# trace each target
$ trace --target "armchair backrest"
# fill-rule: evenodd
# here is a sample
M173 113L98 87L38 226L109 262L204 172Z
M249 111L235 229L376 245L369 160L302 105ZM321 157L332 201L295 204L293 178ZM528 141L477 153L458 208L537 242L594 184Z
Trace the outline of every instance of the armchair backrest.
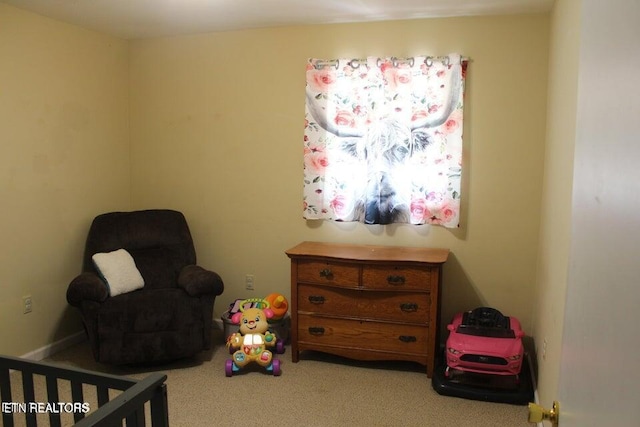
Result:
M192 238L184 214L173 210L141 210L143 211L105 213L96 217L93 221L88 234L83 261L83 271L97 272L91 257L96 253L109 252L123 248L131 254L145 281L145 289L154 289L175 287L180 270L187 265L196 264L196 256Z

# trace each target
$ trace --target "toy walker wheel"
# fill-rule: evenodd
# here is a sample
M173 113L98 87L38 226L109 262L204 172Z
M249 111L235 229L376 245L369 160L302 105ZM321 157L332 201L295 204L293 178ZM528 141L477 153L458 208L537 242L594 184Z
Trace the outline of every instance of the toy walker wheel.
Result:
M231 377L233 374L233 364L234 364L233 360L229 359L227 359L225 365L225 373L227 377Z
M276 359L275 358L272 362L272 367L273 375L275 376L279 376L281 375L280 360Z
M278 340L276 344L276 353L280 354L284 354L285 352L285 346L284 341L280 340Z

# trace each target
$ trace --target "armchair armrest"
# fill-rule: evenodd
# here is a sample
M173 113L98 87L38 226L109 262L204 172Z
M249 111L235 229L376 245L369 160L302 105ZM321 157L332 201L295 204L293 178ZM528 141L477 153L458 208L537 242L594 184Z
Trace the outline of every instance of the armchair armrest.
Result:
M220 276L216 273L205 269L196 265L188 265L183 268L180 273L178 279L178 286L183 288L191 296L199 296L209 294L220 295L224 289L224 285Z
M73 306L79 307L84 300L90 300L98 302L103 302L109 297L109 290L106 283L96 274L91 272L82 273L72 280L68 287L66 296L69 304Z

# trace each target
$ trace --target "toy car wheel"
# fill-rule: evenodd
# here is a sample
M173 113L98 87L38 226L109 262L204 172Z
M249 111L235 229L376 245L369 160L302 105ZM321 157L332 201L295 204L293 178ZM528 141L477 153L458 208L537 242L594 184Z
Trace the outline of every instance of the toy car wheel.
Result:
M233 362L231 359L227 359L225 365L225 373L227 377L231 377L233 374Z
M275 358L272 362L272 367L273 375L275 376L279 376L281 375L280 360L276 359Z

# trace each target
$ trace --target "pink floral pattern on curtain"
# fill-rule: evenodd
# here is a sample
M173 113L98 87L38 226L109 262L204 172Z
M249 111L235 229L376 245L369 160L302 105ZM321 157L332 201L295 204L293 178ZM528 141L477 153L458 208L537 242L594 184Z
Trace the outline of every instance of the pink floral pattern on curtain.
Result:
M343 221L359 221L369 224L407 223L416 224L436 224L451 228L459 226L460 206L460 182L462 167L463 96L467 62L453 54L443 58L417 57L401 60L393 58L358 60L339 59L333 61L310 59L306 74L306 99L304 145L304 218Z

